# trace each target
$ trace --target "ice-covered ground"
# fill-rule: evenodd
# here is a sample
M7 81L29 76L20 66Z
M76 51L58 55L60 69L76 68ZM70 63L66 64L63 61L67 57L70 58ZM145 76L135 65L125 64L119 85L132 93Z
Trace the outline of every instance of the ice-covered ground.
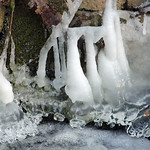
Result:
M16 142L12 144L10 144L4 143L0 145L0 150L149 150L150 148L150 142L148 139L142 138L132 138L127 135L124 131L120 130L115 130L117 131L111 130L102 130L91 127L86 127L82 129L73 129L68 125L64 123L51 123L45 124L38 126L38 130L39 132L36 136L32 137L29 137L21 141Z

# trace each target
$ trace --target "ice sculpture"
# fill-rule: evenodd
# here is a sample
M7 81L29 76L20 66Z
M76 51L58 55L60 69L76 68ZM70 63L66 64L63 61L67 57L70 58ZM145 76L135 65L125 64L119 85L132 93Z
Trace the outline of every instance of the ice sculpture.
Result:
M116 1L107 0L106 7L103 18L103 25L100 27L91 27L69 28L68 26L81 3L83 0L77 0L73 2L69 0L67 2L69 8L68 13L64 12L62 18L62 22L53 28L52 33L44 46L41 51L40 56L39 65L37 73L37 82L40 87L49 83L46 80L45 72L45 68L48 51L53 47L54 54L55 74L55 78L52 84L57 91L66 84L65 90L67 95L69 96L73 103L77 101L81 101L85 103L89 103L93 105L95 102L101 104L104 98L110 105L116 105L120 103L120 96L123 100L123 91L125 87L129 80L129 66L126 57L121 34L119 16L116 10ZM86 75L83 71L80 62L80 57L77 45L78 40L82 36L84 36L86 45ZM99 55L95 43L99 41L103 37L105 44L104 50L101 50ZM66 33L68 37L67 39L67 61L66 59L66 54L64 50L64 36ZM98 62L96 59L96 55L98 55ZM66 61L68 62L66 66Z

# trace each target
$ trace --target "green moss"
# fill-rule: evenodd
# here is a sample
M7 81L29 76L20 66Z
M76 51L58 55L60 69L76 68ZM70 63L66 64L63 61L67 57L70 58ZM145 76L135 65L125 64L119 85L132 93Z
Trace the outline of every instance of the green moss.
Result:
M33 12L35 11L29 10L29 9L26 5L22 4L17 4L15 10L13 24L12 33L16 47L16 62L20 64L28 63L30 59L34 59L38 57L39 55L40 50L44 44L46 40L44 37L44 30L40 16L37 15Z
M10 14L10 12L11 14L10 9L7 8L5 11L6 13L4 19L3 27L0 33L0 54L1 54L3 49L6 36L8 32L9 26Z

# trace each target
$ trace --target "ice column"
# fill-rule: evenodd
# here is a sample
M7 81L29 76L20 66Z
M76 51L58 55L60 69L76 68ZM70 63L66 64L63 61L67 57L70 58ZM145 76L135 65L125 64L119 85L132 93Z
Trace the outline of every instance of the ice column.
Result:
M98 73L97 65L96 60L96 56L98 52L95 43L105 35L104 27L82 27L78 28L69 28L67 34L68 32L68 42L67 49L68 47L67 60L67 69L66 88L66 92L73 102L77 101L81 101L85 103L87 103L94 104L95 102L100 104L101 103L103 99L103 94L102 96L103 91L101 87L101 79ZM81 67L78 49L77 46L77 42L81 36L84 36L85 40L86 47L86 71L85 76Z
M81 101L85 103L93 104L94 103L93 98L92 90L88 81L84 74L82 69L81 67L79 53L77 45L77 40L78 42L79 37L74 29L68 29L68 43L67 64L67 84L65 88L65 90L67 94L70 98L73 101L71 102Z
M128 62L126 57L122 39L120 25L119 18L118 14L116 10L116 0L115 1L109 0L106 1L106 6L103 19L103 25L105 29L106 33L107 34L103 37L104 39L105 45L104 49L100 51L98 58L98 65L99 73L102 79L102 85L104 89L105 93L105 98L108 103L114 105L118 105L120 101L119 99L121 95L122 97L122 91L124 88L126 83L129 79L129 67Z
M94 36L91 31L91 35L90 33L89 35L85 37L86 47L86 60L87 70L86 75L87 73L87 78L91 86L93 95L95 102L101 103L102 101L102 97L103 99L102 94L102 82L100 77L98 73L96 61L96 57L97 51L96 46L95 48L93 41L91 40L95 38L91 36L93 35Z

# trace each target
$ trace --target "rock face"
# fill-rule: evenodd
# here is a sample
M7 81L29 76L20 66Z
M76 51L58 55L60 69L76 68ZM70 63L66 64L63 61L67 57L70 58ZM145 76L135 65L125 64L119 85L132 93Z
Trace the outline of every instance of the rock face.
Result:
M148 0L128 0L128 6L131 7L136 7L147 1Z
M107 0L91 0L93 1L89 0L83 0L82 4L81 4L80 8L83 8L89 10L104 10L105 6L105 1Z
M105 4L106 0L83 0L82 5L81 3L80 9L92 10L97 11L103 11L105 7ZM135 7L140 5L147 0L117 0L118 6L117 4L118 9L120 9L124 8L124 5L126 2L127 6L128 7ZM60 3L60 0L42 0L52 6L56 11L62 12L64 8L65 9L66 9L66 5L65 0L62 0Z
M105 6L105 4L106 0L83 0L82 4L80 8L90 10L97 10L101 11L104 10ZM135 7L140 5L147 0L128 0L127 4L129 8L130 7ZM124 4L125 4L127 0L118 0L117 4L118 2L118 9L122 9Z

